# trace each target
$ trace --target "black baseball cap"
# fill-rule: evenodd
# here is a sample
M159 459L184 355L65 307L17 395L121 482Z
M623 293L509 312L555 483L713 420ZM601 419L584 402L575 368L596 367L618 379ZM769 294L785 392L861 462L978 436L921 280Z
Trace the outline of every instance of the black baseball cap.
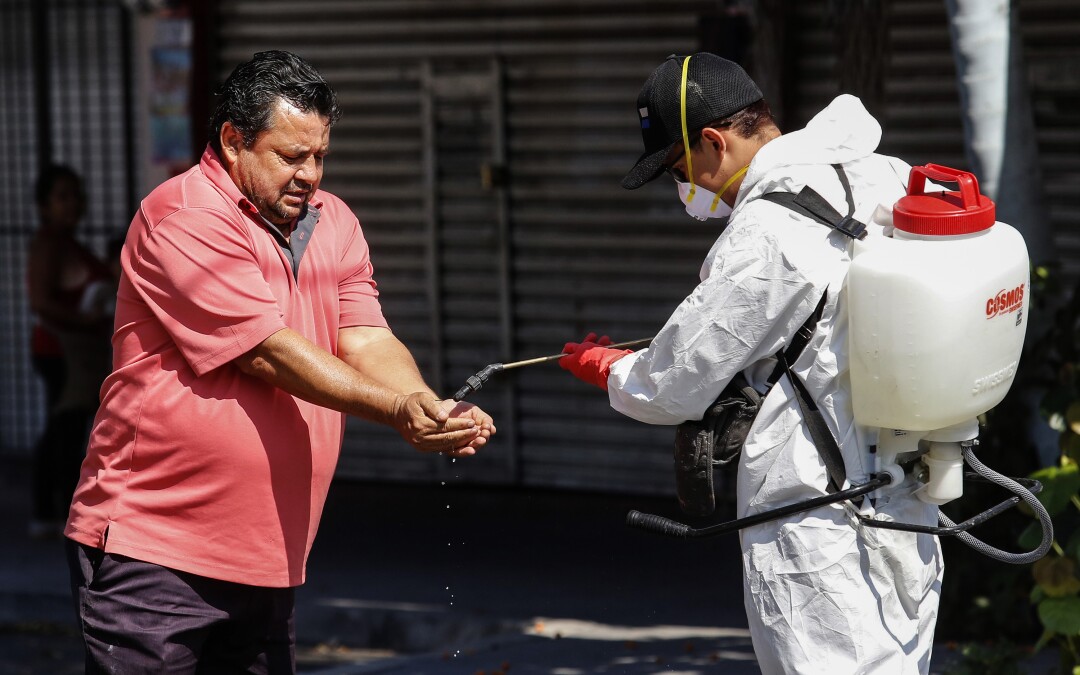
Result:
M686 57L672 54L649 76L637 98L637 105L645 151L621 182L623 188L635 189L658 177L663 171L663 164L674 143L682 141L680 105L683 61ZM738 64L710 53L702 52L691 56L688 67L686 91L686 118L688 134L692 134L706 127L710 122L727 117L763 99L760 89Z

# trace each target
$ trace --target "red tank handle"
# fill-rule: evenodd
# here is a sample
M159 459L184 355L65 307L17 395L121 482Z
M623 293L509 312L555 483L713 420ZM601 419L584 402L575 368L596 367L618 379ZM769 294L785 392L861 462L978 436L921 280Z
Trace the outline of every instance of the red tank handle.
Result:
M925 195L925 183L927 178L943 182L954 183L958 185L963 209L968 210L975 210L980 208L980 195L977 178L972 173L941 165L931 163L921 166L913 166L909 174L908 195Z

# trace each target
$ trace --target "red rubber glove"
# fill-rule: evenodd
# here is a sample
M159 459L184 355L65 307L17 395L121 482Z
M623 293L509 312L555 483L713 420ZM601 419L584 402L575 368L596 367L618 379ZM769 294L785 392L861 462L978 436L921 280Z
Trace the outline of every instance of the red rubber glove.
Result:
M596 333L589 333L581 343L570 342L565 344L563 352L567 355L558 360L560 367L571 372L574 376L583 381L594 385L606 391L609 373L612 364L633 351L606 348L612 342L606 335L597 340Z

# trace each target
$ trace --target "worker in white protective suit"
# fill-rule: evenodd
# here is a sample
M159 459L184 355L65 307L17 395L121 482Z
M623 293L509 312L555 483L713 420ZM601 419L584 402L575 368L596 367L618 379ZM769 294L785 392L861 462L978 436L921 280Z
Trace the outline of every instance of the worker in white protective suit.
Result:
M606 339L567 344L561 365L581 379L607 389L613 409L643 422L668 426L699 419L740 370L759 392L765 392L775 358L826 295L823 311L809 343L792 366L817 405L840 448L848 486L866 482L873 469L871 431L854 424L848 368L847 321L844 288L853 242L833 229L759 196L773 191L796 192L809 185L841 213L848 213L846 191L831 164L840 164L851 185L856 219L868 225L870 238L890 235L891 205L904 194L909 166L899 159L875 154L882 130L856 97L839 96L799 131L781 136L756 85L737 64L704 52L690 57L670 57L649 77L637 101L646 151L622 184L634 189L666 172L675 176L679 194L691 215L703 218L729 215L728 222L708 254L693 292L681 303L647 349L633 352L605 348ZM745 604L756 654L763 674L928 673L943 569L939 542L935 536L859 526L854 513L924 525L936 525L938 509L915 498L911 476L887 497L835 504L741 530ZM739 518L824 495L828 481L824 462L812 442L787 375L768 391L738 459L737 506Z

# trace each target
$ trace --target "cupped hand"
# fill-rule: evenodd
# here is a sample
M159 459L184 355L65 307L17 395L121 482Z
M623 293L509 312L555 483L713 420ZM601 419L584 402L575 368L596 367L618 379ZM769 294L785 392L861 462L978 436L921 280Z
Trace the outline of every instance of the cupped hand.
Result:
M453 457L473 455L496 431L492 418L479 408L469 403L438 399L426 392L417 392L412 394L399 396L395 402L392 425L404 439L419 451L444 453Z
M473 451L486 444L488 439L497 432L492 417L480 408L473 404L462 401L458 402L451 400L444 400L439 402L445 412L446 411L450 419L468 419L473 421L480 432L474 439L467 444ZM458 448L459 452L465 448Z

